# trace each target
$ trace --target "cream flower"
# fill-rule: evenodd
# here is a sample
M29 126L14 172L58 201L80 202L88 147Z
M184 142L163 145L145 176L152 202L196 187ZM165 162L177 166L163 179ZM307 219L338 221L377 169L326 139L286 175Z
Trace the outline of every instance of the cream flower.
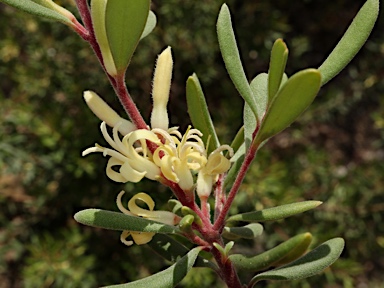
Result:
M97 117L103 121L100 127L103 136L111 148L103 147L97 144L93 147L87 149L83 152L83 156L90 153L99 152L106 156L110 156L107 164L106 173L109 178L117 182L139 182L145 177L152 180L159 180L163 178L178 184L181 189L186 192L194 192L197 173L197 192L200 197L204 196L208 197L220 174L227 172L230 166L229 160L222 155L221 151L228 150L231 157L234 151L227 145L220 146L207 157L206 148L201 138L202 134L199 130L189 127L183 136L177 127L168 128L169 122L167 108L171 83L173 63L170 46L159 55L154 73L153 88L152 94L153 98L153 108L151 116L151 130L142 129L136 130L132 123L122 118L95 93L90 91L84 92L84 98L87 104ZM108 131L106 125L112 127L112 136Z
M180 221L181 218L173 213L168 211L153 211L155 204L152 198L147 194L142 192L137 194L130 199L128 203L128 210L123 205L121 199L125 192L126 191L122 191L118 194L117 201L117 205L120 211L125 214L132 216L141 217L169 225L177 225ZM131 246L134 242L138 245L146 244L151 241L155 233L149 232L143 232L123 231L120 238L122 242L128 246ZM138 200L144 202L148 206L149 210L139 207L136 202ZM132 236L133 241L126 240L128 236Z
M81 154L84 156L90 153L97 152L103 153L103 156L111 156L108 162L106 172L107 176L113 181L125 183L126 182L139 182L145 177L152 180L156 180L160 175L160 170L152 160L152 157L146 143L147 140L156 144L162 144L154 133L148 130L140 129L127 134L121 141L118 134L119 122L113 129L113 139L108 133L105 122L102 122L101 129L104 138L113 149L103 147L97 144L93 147L87 149ZM114 166L121 166L118 172L113 169Z
M230 160L220 153L225 150L229 151L229 156L232 157L234 152L232 148L228 145L222 145L215 150L209 155L208 160L205 166L199 171L197 179L197 185L196 192L200 198L204 197L208 197L211 193L213 185L217 182L219 175L224 173L228 171L231 165Z
M171 134L166 133L159 129L153 129L152 131L159 134L165 139L165 143L159 146L154 153L153 159L155 163L161 170L164 177L173 182L178 184L185 191L191 191L194 185L193 177L191 171L199 171L207 162L204 145L200 137L202 136L201 132L196 129L190 129L190 126L187 131L183 136L176 130L170 132ZM172 133L175 136L171 136Z

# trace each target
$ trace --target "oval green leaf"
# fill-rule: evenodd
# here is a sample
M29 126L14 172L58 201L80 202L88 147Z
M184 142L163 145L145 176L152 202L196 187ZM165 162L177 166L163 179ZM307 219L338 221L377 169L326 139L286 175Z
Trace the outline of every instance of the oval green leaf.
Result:
M151 232L158 233L171 234L181 232L177 227L168 225L154 221L138 217L126 215L122 213L118 212L111 211L98 209L86 209L75 213L74 218L76 221L85 225L107 229L124 231L122 230L145 232Z
M274 44L272 48L271 54L270 63L268 74L268 102L270 103L275 96L279 89L282 79L286 65L288 56L288 49L286 45L282 39L277 39Z
M351 61L361 48L363 46L371 32L378 17L379 9L379 0L368 0L363 6L355 17L345 33L334 49L318 69L322 76L322 85L324 85L334 77Z
M222 236L230 240L236 240L240 238L247 239L253 239L261 235L263 231L263 227L261 224L257 223L253 223L240 227L226 227L224 228Z
M16 8L23 11L34 15L37 16L61 22L69 26L73 26L73 23L67 18L61 14L55 11L38 4L30 0L0 0L0 2L2 2L8 5Z
M236 221L253 222L274 221L282 219L313 209L323 203L320 201L302 201L304 202L299 202L277 206L272 208L268 208L260 211L250 212L234 215L228 218L226 222Z
M304 233L299 235L295 236L275 247L269 250L258 255L249 257L241 254L234 254L229 256L229 258L238 269L244 269L248 270L257 271L263 270L268 268L278 261L282 260L290 255L292 251L296 251L299 247L303 246L303 242L306 247L305 251L308 248L307 243L311 241L312 237L311 233Z
M168 288L175 287L187 274L192 268L198 255L202 248L200 247L196 247L174 264L165 270L145 278L125 284L121 284L109 286L105 286L105 288L146 288L151 287L164 288Z
M256 107L258 115L262 118L267 110L268 100L268 74L262 73L256 76L252 81L250 85L252 92L253 90L254 99L256 103ZM256 119L249 105L245 102L244 109L244 116L243 116L245 135L246 151L250 146L253 138L257 123Z
M186 86L186 94L188 110L189 115L193 125L196 129L200 130L203 134L202 141L207 144L209 138L208 154L220 146L220 145L206 102L204 94L198 78L196 74L194 74L188 78Z
M253 287L256 282L263 280L294 280L306 278L317 274L321 272L336 261L339 257L344 248L344 240L341 238L335 238L325 242L304 256L289 264L273 270L256 275L251 281L249 287Z
M256 103L254 100L253 94L246 77L240 57L233 29L232 24L230 13L227 5L223 4L220 11L218 18L217 25L217 32L220 50L228 73L233 83L240 94L244 99L251 109L255 116L258 122L259 117L257 113Z
M307 69L296 73L286 81L272 101L261 124L260 129L256 136L256 141L254 141L255 145L258 145L267 139L273 136L289 126L293 122L297 119L312 102L320 89L321 79L321 74L315 69Z
M115 0L107 2L105 18L105 26L110 49L112 54L115 65L118 73L124 73L143 33L148 17L150 6L150 0Z

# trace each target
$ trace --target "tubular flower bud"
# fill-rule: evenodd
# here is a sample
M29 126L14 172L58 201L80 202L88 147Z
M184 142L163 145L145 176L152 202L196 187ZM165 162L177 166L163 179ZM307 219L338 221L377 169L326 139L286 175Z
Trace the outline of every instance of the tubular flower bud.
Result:
M117 200L117 205L120 211L125 214L131 216L141 217L169 225L177 225L180 221L180 217L173 213L168 211L153 211L155 204L152 198L147 194L142 192L137 194L130 199L128 203L128 209L126 209L122 203L121 199L125 192L121 191L118 195ZM151 241L155 233L149 232L145 232L123 231L120 238L122 242L128 246L131 246L134 242L138 245L146 244ZM145 203L149 209L145 209L138 206L136 202L137 200L141 201ZM134 241L128 241L125 239L130 235Z
M170 88L171 84L173 63L171 51L171 47L167 47L158 57L154 74L152 95L153 99L153 108L151 116L151 128L159 128L167 131L169 125L169 121L167 109L167 105L169 98Z
M83 96L86 103L91 110L99 119L103 121L109 126L113 128L118 125L118 131L124 136L129 133L136 129L135 125L129 121L120 117L102 98L92 91L85 91Z

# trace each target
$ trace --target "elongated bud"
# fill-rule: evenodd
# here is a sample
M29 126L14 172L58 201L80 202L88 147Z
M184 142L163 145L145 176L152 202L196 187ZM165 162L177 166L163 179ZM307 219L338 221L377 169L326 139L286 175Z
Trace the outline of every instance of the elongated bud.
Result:
M85 91L83 96L88 106L97 117L111 127L115 127L118 123L119 125L117 129L123 136L135 130L137 128L131 122L127 120L120 117L102 98L92 91Z
M151 128L159 128L167 131L169 124L169 120L167 110L167 102L168 104L172 75L173 63L171 51L171 47L167 47L158 57L154 74L152 95L153 99L153 108L151 116Z
M91 13L92 21L96 39L99 45L104 63L105 69L109 75L113 76L113 77L117 75L117 70L115 64L109 44L106 28L105 18L106 16L106 11L108 0L93 0L91 3Z

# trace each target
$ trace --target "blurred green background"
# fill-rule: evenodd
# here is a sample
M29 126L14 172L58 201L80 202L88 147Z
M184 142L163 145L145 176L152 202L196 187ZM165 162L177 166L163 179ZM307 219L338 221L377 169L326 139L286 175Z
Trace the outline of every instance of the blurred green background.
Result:
M0 4L0 258L0 288L33 287L94 287L110 284L123 283L150 275L168 266L146 246L125 247L119 240L119 233L84 227L73 220L73 214L84 208L93 207L117 210L114 199L122 188L131 196L140 191L151 193L159 209L172 196L168 190L148 180L136 185L121 185L111 182L105 175L106 159L97 154L81 158L81 151L97 142L104 143L98 127L99 122L83 103L82 92L89 88L103 96L110 105L124 115L113 92L88 45L63 25L41 20ZM261 283L260 287L383 287L384 279L384 160L384 17L381 16L368 42L346 70L323 88L314 103L291 127L272 139L260 152L238 196L231 213L244 212L302 200L320 200L326 202L315 210L274 223L266 223L264 236L236 248L254 254L271 248L298 233L309 231L315 236L314 246L330 238L340 236L346 240L346 248L340 260L322 274L302 281L286 283L275 282ZM185 81L193 72L197 73L203 86L221 142L229 143L241 125L242 102L227 76L219 53L214 24L222 1L168 0L154 0L152 8L158 16L158 26L152 34L141 42L127 74L127 84L145 118L149 118L151 107L150 101L151 79L156 56L167 45L172 46L175 65L170 104L171 123L185 128L189 123L185 99ZM275 38L283 37L290 50L287 68L288 76L306 67L317 67L332 49L364 1L360 0L243 1L228 0L248 79L268 70L269 52ZM210 271L201 269L188 276L178 287L224 287ZM75 12L73 1L63 0L57 2ZM242 279L249 279L252 275L241 273Z

